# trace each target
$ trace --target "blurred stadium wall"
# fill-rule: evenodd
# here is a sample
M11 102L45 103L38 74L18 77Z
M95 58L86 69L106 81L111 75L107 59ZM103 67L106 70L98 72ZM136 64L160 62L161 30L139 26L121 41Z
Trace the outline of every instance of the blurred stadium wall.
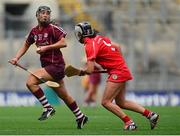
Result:
M12 58L23 43L27 34L36 23L35 12L39 5L47 5L51 7L52 11L52 19L56 20L68 33L67 38L68 47L66 49L62 49L67 64L71 64L77 67L83 67L82 60L84 53L83 47L77 42L73 33L74 26L77 22L84 21L89 21L94 27L98 29L104 34L110 37L114 41L120 43L126 60L134 76L134 80L129 82L127 90L130 92L127 97L141 101L142 104L147 105L157 105L157 103L165 103L160 105L180 105L180 61L180 0L22 0L0 0L0 31L1 29L0 38L0 76L1 80L0 85L0 102L6 105L5 101L10 98L7 93L23 93L28 92L25 85L25 81L27 77L27 73L13 67L7 63L8 59ZM65 78L66 86L74 98L81 104L83 101L83 89L80 85L80 77L74 77L72 78ZM24 65L32 70L40 67L39 57L35 52L35 47L33 44L31 50L19 61ZM99 89L99 99L103 91L106 75L103 75L103 81ZM33 102L35 100L29 100Z

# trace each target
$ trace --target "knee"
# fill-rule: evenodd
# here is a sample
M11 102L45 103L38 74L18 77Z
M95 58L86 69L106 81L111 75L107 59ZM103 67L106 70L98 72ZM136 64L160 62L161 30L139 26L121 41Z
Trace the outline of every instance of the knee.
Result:
M101 103L102 106L106 108L107 108L110 102L107 100L102 100Z
M116 100L116 103L120 108L125 109L126 109L125 101L117 102Z
M26 81L26 86L28 89L32 88L33 85L32 82Z
M26 87L31 90L35 87L39 85L38 84L32 80L27 80L26 83Z

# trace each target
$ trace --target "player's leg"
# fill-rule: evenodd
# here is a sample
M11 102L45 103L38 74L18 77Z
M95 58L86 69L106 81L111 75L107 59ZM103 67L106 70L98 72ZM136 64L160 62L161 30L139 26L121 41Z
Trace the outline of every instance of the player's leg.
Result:
M101 77L100 73L93 73L89 75L89 87L88 92L86 97L86 101L89 102L90 106L95 106L96 104L96 96L98 88L99 85L101 81Z
M98 86L98 84L89 83L89 87L87 93L85 97L85 102L90 104L90 105L94 103L95 105L96 103L96 97Z
M52 76L54 80L58 82L60 85L61 86L57 88L53 88L53 89L58 95L65 103L74 114L75 115L77 120L76 119L78 126L76 126L80 129L82 128L84 124L88 121L88 119L81 111L77 105L77 104L73 98L69 95L66 89L64 84L63 79L65 75L64 70L64 64L60 64L56 65L49 65L45 67L45 69L47 72L48 73Z
M59 83L60 84L62 85L58 88L54 88L54 89L57 94L65 103L73 113L75 115L77 124L77 128L80 129L84 126L85 122L86 124L88 120L88 117L83 114L78 106L76 102L68 93L65 87L64 82L63 80L60 80Z
M44 111L40 117L39 120L44 120L51 116L55 114L55 111L48 101L45 95L44 94L43 90L40 88L39 84L41 83L37 78L32 75L29 75L28 79L27 80L26 85L31 92L38 100L40 102L44 109ZM37 70L33 73L36 74L38 76L43 78L47 80L52 80L52 77L48 74L44 68L41 68Z
M89 93L91 101L95 101L94 102L96 101L98 86L98 84L96 84L92 83L90 87L90 92L89 90L90 95Z
M159 116L159 115L147 109L146 109L142 106L132 101L126 100L125 101L125 96L126 90L124 86L124 89L119 92L120 93L116 96L115 100L116 104L120 106L121 108L129 110L140 113L141 114L147 118L148 118L150 122L151 128L152 129L156 126Z
M136 129L136 125L135 124L122 110L119 106L112 102L120 92L125 87L125 83L124 82L118 83L113 82L109 81L108 81L106 85L106 86L103 96L102 101L102 105L108 110L113 113L117 116L124 122L126 127L124 128L127 130L134 130Z
M130 110L143 114L145 109L145 108L138 104L134 102L127 100L125 100L125 91L126 93L125 89L126 91L125 87L125 83L124 82L124 87L122 89L117 95L115 99L116 104L120 107L124 109L126 109Z

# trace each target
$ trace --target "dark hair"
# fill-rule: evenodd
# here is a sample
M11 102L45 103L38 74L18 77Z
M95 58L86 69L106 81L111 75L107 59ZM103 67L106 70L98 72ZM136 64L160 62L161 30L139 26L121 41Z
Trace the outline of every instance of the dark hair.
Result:
M94 33L92 36L88 36L91 38L93 38L97 36L97 35L101 35L99 31L97 29L93 29Z
M54 19L49 22L54 25L59 26L59 22L56 20Z
M51 14L51 10L50 7L46 6L39 6L36 12L36 16L41 12L45 10L49 11Z

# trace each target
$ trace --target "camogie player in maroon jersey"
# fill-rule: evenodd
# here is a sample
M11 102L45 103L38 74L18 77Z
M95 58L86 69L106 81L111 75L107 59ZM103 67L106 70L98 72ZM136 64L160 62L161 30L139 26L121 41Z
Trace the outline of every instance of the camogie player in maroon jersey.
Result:
M92 73L94 70L95 63L96 63L100 64L103 68L107 70L108 74L109 75L107 80L105 89L102 100L102 105L108 110L114 114L118 117L124 122L125 126L124 125L124 130L136 130L137 127L133 120L127 115L124 113L122 109L125 109L140 113L141 114L147 118L150 122L151 130L152 128L153 130L157 123L159 116L159 115L149 110L134 102L125 99L126 87L126 83L128 80L132 80L132 76L130 71L126 64L126 63L120 50L120 49L117 44L111 42L109 38L99 35L96 31L92 29L91 25L87 22L83 22L78 24L75 26L75 33L76 37L80 43L84 44L87 60L87 67L85 70L81 70L80 75L78 76L83 76L83 75ZM112 103L114 99L115 103Z
M65 66L65 64L62 53L59 49L66 47L67 45L65 41L65 37L67 33L60 27L57 26L50 23L51 9L47 6L41 6L37 9L36 13L36 17L38 22L38 25L33 28L32 29L29 34L24 44L18 51L14 58L9 61L14 65L16 65L18 61L26 52L33 43L35 43L37 47L37 51L36 52L40 55L40 59L42 68L37 69L34 73L35 74L40 77L41 77L46 80L55 81L59 83L60 87L56 88L52 88L57 94L65 103L73 113L75 115L78 129L81 129L86 122L88 121L88 117L86 116L82 113L74 99L69 95L65 87L63 79L65 76L64 70ZM51 116L55 114L55 110L52 106L48 101L43 91L40 87L41 81L32 75L29 75L29 76L26 83L27 87L38 100L42 105L44 109L44 111L40 117L39 118L40 121L44 120Z

